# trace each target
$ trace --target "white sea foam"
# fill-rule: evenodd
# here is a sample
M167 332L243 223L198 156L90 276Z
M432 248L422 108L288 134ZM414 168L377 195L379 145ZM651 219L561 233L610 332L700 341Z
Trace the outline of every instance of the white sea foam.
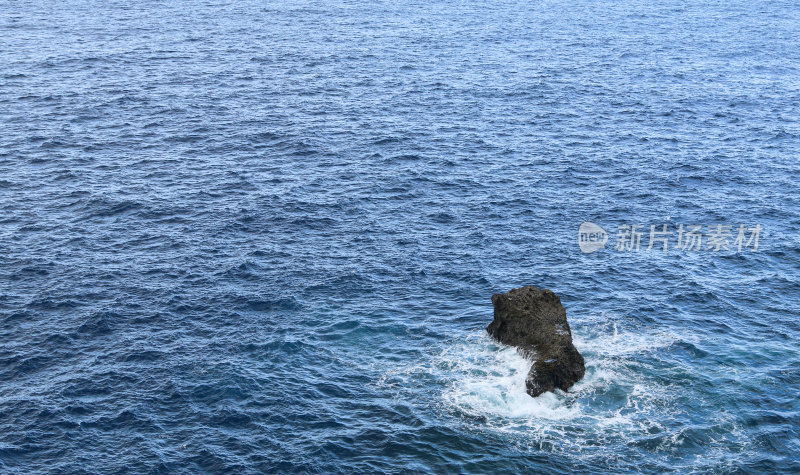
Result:
M453 364L450 387L444 393L445 400L453 406L473 415L491 415L514 418L570 419L576 416L576 409L567 407L556 394L548 393L538 398L531 398L526 392L525 379L531 364L518 354L514 348L506 347L499 348L487 340L482 338L472 340L440 356L448 357Z
M669 346L679 338L675 334L621 331L611 317L603 316L604 320L573 329L575 345L585 357L587 370L586 376L566 393L559 391L532 398L526 393L525 380L530 364L512 348L497 344L481 331L443 350L430 367L439 373L435 375L445 384L442 397L446 408L472 416L483 416L489 419L489 426L503 430L512 430L523 427L527 430L544 427L557 431L560 425L581 426L601 431L610 431L635 428L646 430L658 424L654 412L669 413L670 388L657 384L645 372L637 367L636 354L647 355Z
M692 433L685 398L689 392L696 398L703 398L703 391L694 391L675 379L676 367L675 348L679 353L683 343L699 344L696 336L687 332L679 334L652 326L648 327L608 314L573 318L572 330L574 343L586 360L586 376L566 392L546 393L536 398L527 396L524 380L531 365L512 348L496 343L480 329L409 365L386 370L379 384L391 387L397 398L419 397L421 393L438 397L441 417L450 418L449 424L461 420L463 430L492 433L522 452L547 451L581 459L584 464L603 463L617 459L621 451L667 454L686 444L689 438L698 443L697 434ZM711 439L704 466L719 467L743 456L744 452L734 456L730 451L730 444L747 448L747 442L734 425L721 414L722 419L715 422L719 432ZM688 461L686 467L698 467L697 461ZM706 403L698 399L693 402L701 406Z

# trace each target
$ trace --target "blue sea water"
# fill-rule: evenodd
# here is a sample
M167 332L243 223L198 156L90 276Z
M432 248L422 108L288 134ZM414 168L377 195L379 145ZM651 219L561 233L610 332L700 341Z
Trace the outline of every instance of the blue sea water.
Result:
M800 185L800 9L795 1L409 1L18 1L0 0L0 473L368 473L383 472L800 473ZM528 364L513 350L491 342L483 330L493 317L490 295L527 284L550 288L562 298L587 375L569 391L529 398L523 384ZM614 251L613 234L623 224L652 225L713 224L762 226L758 251ZM605 250L583 254L576 233L583 220L600 224L613 236Z

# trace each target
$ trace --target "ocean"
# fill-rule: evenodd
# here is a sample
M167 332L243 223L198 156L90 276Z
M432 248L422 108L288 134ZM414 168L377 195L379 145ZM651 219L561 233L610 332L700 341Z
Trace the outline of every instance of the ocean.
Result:
M426 1L64 1L0 0L0 473L800 473L800 10L793 1ZM528 397L524 381L530 362L485 334L492 317L491 295L525 285L551 289L565 305L575 344L586 360L586 376L568 391ZM605 231L608 243L584 253L577 232L585 221ZM667 250L652 240L665 229ZM686 242L692 228L701 243Z

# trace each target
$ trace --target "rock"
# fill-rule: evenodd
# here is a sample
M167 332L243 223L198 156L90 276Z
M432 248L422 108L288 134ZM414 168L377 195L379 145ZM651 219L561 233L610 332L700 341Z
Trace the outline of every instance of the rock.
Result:
M507 345L516 346L523 356L534 361L526 379L527 393L534 397L557 388L565 391L585 375L584 359L572 343L572 336L566 317L566 311L559 299L552 291L531 286L517 288L506 293L493 295L494 319L487 327L488 333L496 340Z

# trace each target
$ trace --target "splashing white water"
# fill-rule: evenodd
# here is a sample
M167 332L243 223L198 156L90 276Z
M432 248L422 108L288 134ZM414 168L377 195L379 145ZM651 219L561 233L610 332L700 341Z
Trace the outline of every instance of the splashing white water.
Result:
M559 391L532 398L526 393L525 378L531 365L513 348L497 344L482 332L469 336L466 340L450 346L437 356L432 367L439 371L438 377L446 381L443 400L447 408L473 416L484 416L490 418L490 425L504 429L541 427L545 425L585 423L597 428L612 429L621 426L636 426L645 431L657 423L653 413L670 411L671 389L653 381L638 365L634 355L652 353L669 346L678 339L677 335L665 333L654 334L620 331L615 322L604 315L605 322L596 322L573 331L575 344L585 357L587 369L586 376L566 393Z
M686 445L708 444L719 449L710 458L707 453L702 465L709 467L727 466L744 453L732 454L729 449L732 444L742 450L749 443L736 433L736 428L724 410L718 415L695 422L691 407L707 405L703 392L691 389L691 374L682 371L680 359L675 355L683 346L699 344L698 338L692 334L678 334L626 321L612 314L575 318L572 328L574 343L586 360L586 376L566 392L546 393L534 399L526 393L525 378L531 365L512 348L496 343L483 331L475 331L411 366L406 366L385 372L380 384L393 387L396 397L418 397L420 389L428 395L431 388L438 388L440 414L470 432L491 432L493 437L500 435L522 453L543 451L577 457L586 465L618 459L620 451L639 452L646 458L656 454L667 455ZM698 431L708 431L708 423L713 424L714 437L710 439ZM686 467L697 467L697 460L685 460ZM695 398L687 405L687 397Z
M577 409L573 407L567 407L555 394L547 393L538 398L532 398L526 392L525 381L530 365L513 347L499 347L484 338L476 338L460 346L449 349L439 356L452 363L452 381L449 388L444 392L444 398L447 403L467 413L474 415L490 415L515 418L571 419L575 417Z

